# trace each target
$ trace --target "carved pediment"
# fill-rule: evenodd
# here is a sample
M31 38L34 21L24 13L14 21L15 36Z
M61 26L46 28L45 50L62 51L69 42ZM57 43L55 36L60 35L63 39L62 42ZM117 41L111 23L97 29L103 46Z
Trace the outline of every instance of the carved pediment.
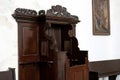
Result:
M68 12L66 8L59 5L55 5L57 6L52 6L51 9L47 10L46 16L47 15L52 16L65 17L72 18L76 20L78 20L78 17L74 15L72 15Z
M22 8L17 8L14 13L13 16L16 17L23 18L27 18L25 19L31 18L31 19L39 16L43 17L41 16L46 16L47 21L48 20L61 22L59 21L69 23L75 23L79 22L78 17L74 15L72 15L68 12L66 8L59 5L55 5L57 6L52 6L51 9L50 9L45 12L45 10L41 10L38 12L34 10Z

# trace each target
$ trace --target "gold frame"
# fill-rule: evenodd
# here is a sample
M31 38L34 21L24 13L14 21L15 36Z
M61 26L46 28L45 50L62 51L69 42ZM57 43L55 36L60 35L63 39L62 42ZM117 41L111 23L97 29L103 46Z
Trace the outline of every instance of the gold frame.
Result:
M92 11L93 21L92 19L93 23L93 35L110 35L110 13L109 8L110 10L109 6L110 8L109 4L109 0L92 0Z

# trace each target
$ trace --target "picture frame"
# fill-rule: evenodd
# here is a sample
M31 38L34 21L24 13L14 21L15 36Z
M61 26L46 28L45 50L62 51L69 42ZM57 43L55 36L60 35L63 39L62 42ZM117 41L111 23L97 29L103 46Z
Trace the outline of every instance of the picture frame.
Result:
M92 19L93 23L93 35L110 35L110 11L109 8L110 10L109 6L110 8L109 4L109 0L92 0L92 13L93 21Z

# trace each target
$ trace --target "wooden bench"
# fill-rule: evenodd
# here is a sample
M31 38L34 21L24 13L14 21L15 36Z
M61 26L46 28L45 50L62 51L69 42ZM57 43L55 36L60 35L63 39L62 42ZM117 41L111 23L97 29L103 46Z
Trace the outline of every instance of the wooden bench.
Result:
M16 80L15 75L15 68L9 68L9 70L5 71L0 71L0 80Z
M116 80L117 75L119 75L120 73L120 59L116 59L114 60L108 60L100 61L90 62L89 65L90 75L93 77L99 77L97 78L104 77L109 77L109 80Z
M87 51L81 51L81 55L82 53L86 55L86 57L85 57L85 63L84 64L77 64L77 65L73 65L72 66L70 65L70 59L67 59L67 61L66 61L66 79L65 80L89 80L89 77L88 77L90 75L88 73L89 72L89 69L88 69L88 57L87 57ZM75 62L73 64L75 64ZM71 63L72 63L72 62ZM77 62L76 63L77 63Z

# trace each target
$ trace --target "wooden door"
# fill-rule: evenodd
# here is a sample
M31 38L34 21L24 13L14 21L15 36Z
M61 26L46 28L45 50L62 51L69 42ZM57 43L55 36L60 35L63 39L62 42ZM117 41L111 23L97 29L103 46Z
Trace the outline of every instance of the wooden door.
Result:
M19 54L19 80L39 80L39 66L38 64L40 59L39 54L39 27L37 23L24 23L20 22L19 24L18 22L18 38Z

